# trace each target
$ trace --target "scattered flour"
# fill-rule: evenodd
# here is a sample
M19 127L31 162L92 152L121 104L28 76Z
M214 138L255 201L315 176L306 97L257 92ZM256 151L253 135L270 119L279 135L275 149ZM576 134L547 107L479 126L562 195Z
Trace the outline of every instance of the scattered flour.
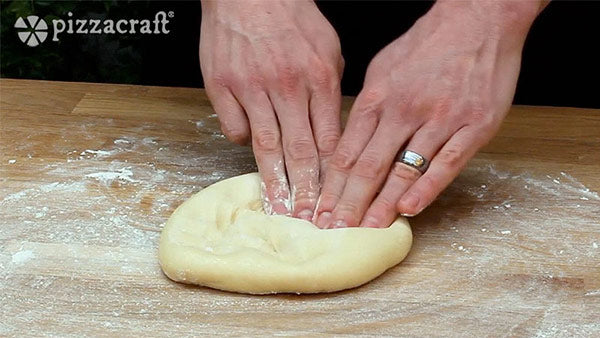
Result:
M97 150L93 150L87 149L89 150L85 150L79 154L82 156L84 156L87 154L92 154L96 155L100 157L105 157L114 154L114 151Z
M36 256L34 254L31 250L23 250L17 252L12 255L11 263L15 264L16 265L21 265L25 263Z
M160 304L178 296L182 308L191 315L202 305L208 311L222 308L223 304L249 304L260 309L277 298L242 297L223 295L207 300L206 294L193 288L177 288L177 293L162 284L155 259L155 252L162 224L179 204L203 187L227 177L254 170L251 152L227 146L206 118L195 130L214 136L206 142L219 153L208 156L194 150L197 144L183 145L153 137L143 138L130 134L103 143L71 148L63 152L66 158L58 163L43 163L40 168L31 168L43 173L44 182L25 182L25 188L0 196L0 210L12 210L10 217L0 217L0 238L48 245L46 255L50 255L70 244L70 276L41 276L37 280L25 281L15 270L28 268L43 256L39 251L16 243L16 249L0 257L0 302L11 314L14 310L31 322L43 322L51 316L55 300L71 306L75 310L95 314L110 335L112 328L132 327L149 313L179 313ZM434 271L419 270L421 281L397 285L408 304L417 299L410 295L428 298L422 304L442 304L456 311L441 311L432 307L425 311L439 313L435 320L456 322L463 320L484 321L494 316L508 315L507 322L517 325L537 316L540 320L532 324L540 336L550 335L574 328L594 333L600 332L600 327L566 323L558 310L576 290L560 287L560 278L572 276L569 266L577 266L583 257L597 257L599 239L579 236L577 231L594 229L583 215L599 203L600 196L564 172L541 177L501 170L491 164L469 167L438 201L451 215L455 207L466 210L461 219L450 217L440 220L440 231L448 231L452 239L452 245L443 244L421 250L439 250L440 254L430 256L453 270L444 277ZM380 320L423 315L423 307L391 309L388 300L374 301L369 311L360 311L354 320L356 324L375 316ZM515 259L528 273L517 278L518 285L489 285L489 280L498 281L499 273L509 277ZM13 283L34 289L44 297L25 299L14 291ZM432 243L440 243L439 236L427 233L427 227L415 228L416 239L427 238ZM559 235L566 239L559 250L547 246L542 239ZM432 285L451 285L459 282L465 289L447 293L445 289L433 289ZM101 283L90 283L91 277L101 279L104 270L119 278ZM474 314L471 307L464 307L471 301L486 305L489 310ZM141 288L155 282L151 299L146 299ZM95 250L100 259L76 261L91 254L88 250ZM247 153L248 161L222 162L242 155ZM9 331L13 324L0 323L0 335ZM147 159L136 164L125 161L125 156ZM113 304L108 312L98 313L98 305ZM336 301L347 297L351 303L355 293L336 295ZM186 316L173 320L178 325L187 326ZM586 296L597 297L600 290L588 290ZM280 310L287 311L285 303L276 300ZM495 296L485 298L478 290L484 290ZM147 256L137 257L130 253L147 252ZM72 321L64 326L81 325L81 321ZM541 281L533 278L537 275L545 276ZM121 302L124 294L131 301ZM72 292L73 286L84 292ZM408 264L404 268L409 270L415 267ZM458 233L457 220L461 225Z
M125 167L127 168L122 168L116 171L110 171L98 172L85 175L87 177L93 178L98 180L105 184L107 184L115 180L120 180L133 183L138 183L139 181L132 178L133 174L131 167Z
M146 145L153 145L157 144L156 138L154 137L146 137L142 139L142 143Z

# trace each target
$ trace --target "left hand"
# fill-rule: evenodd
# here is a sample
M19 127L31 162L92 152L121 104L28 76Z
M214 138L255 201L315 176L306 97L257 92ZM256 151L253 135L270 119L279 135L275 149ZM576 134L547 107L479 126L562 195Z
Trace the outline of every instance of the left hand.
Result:
M471 2L439 1L409 31L382 50L372 61L368 68L363 89L358 96L350 112L348 123L330 163L323 187L315 223L321 228L362 226L369 227L387 227L399 212L406 215L416 215L432 202L458 174L472 156L493 137L511 105L519 72L523 44L530 25L537 14L538 8L529 8L526 2ZM409 166L395 161L396 154L405 149L413 151L431 161L429 168L424 174Z

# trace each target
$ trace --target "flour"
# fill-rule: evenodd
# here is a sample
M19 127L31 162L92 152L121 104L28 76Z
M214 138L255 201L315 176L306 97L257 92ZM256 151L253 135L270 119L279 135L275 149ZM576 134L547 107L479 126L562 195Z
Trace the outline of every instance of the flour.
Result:
M0 335L13 335L15 327L32 327L32 335L66 335L75 327L87 326L97 329L100 322L106 336L128 329L131 334L141 333L134 328L156 329L157 334L184 333L177 329L185 328L201 334L215 327L191 320L194 316L218 315L223 308L235 307L269 316L272 312L292 314L300 303L289 298L257 298L223 294L206 295L209 291L173 285L165 281L156 263L156 249L161 228L177 206L199 190L219 180L256 169L250 149L230 146L217 131L215 115L189 124L188 133L208 135L194 143L164 139L161 127L151 123L142 123L117 137L97 140L93 123L73 128L90 142L81 145L58 142L48 147L60 156L42 160L31 145L39 134L30 134L0 166L13 170L17 167L33 171L37 180L23 180L18 187L0 188L0 316ZM433 261L423 265L410 262L385 275L368 292L369 308L355 302L365 300L362 289L328 298L327 302L344 309L344 316L322 319L346 318L351 325L367 327L375 320L392 322L400 318L431 318L433 326L444 327L450 322L485 322L494 317L506 318L506 326L493 328L517 336L597 336L600 326L581 318L571 324L565 314L568 303L585 298L588 305L597 303L600 289L565 285L577 282L576 273L585 258L600 259L598 223L588 217L591 211L598 210L599 194L577 180L578 175L564 168L537 174L481 160L475 160L432 206L444 211L444 218L419 218L428 225L415 227L415 248L411 259L422 259L424 254ZM384 292L387 278L398 282L394 286L401 299L388 299ZM318 312L322 303L301 302L308 311ZM397 327L383 325L378 333L393 336ZM549 246L547 238L562 238L561 246ZM170 317L168 321L147 320L158 314ZM52 310L59 303L74 315ZM531 323L532 331L523 332L521 323ZM404 282L403 275L418 275L418 279ZM451 273L441 275L434 266L440 266ZM8 158L15 158L17 166L7 167ZM526 272L504 283L503 277ZM459 284L460 288L450 291L445 287ZM474 311L471 302L486 310ZM343 330L342 324L331 330ZM210 149L210 153L195 150ZM65 260L65 266L56 266Z
M115 180L119 180L134 183L138 183L139 181L132 178L133 174L131 167L126 167L120 169L116 171L110 171L98 172L85 175L85 177L88 177L96 179L102 183L107 184Z
M11 210L11 217L0 217L0 238L25 238L31 242L55 242L69 244L75 243L147 248L154 248L164 222L178 205L203 187L241 172L255 171L255 167L246 165L224 165L218 158L228 158L236 152L244 152L251 158L251 152L245 148L236 148L234 152L229 144L219 138L209 141L215 143L216 152L224 155L199 156L189 149L195 144L165 143L155 136L137 137L135 133L121 136L104 142L105 147L63 148L64 158L46 163L39 161L39 168L35 169L43 181L25 181L21 190L13 190L4 196L0 195L0 210ZM153 162L131 163L123 157L136 158L148 157ZM81 127L85 132L93 126L87 124ZM153 126L142 124L140 131ZM35 159L30 152L26 158Z
M31 259L35 257L35 256L31 250L23 250L17 252L13 254L11 259L11 263L17 265L21 265L25 263Z
M468 248L470 255L459 255L453 258L468 265L474 276L486 276L496 269L513 270L507 262L517 261L527 266L527 273L532 275L541 274L562 278L571 274L571 266L580 266L585 261L600 254L592 243L600 244L599 223L588 215L596 214L600 208L598 193L587 187L565 171L538 175L523 171L508 170L481 160L474 160L436 201L432 207L445 211L439 226L430 231L444 231L449 245L458 253L466 253L458 247L467 248L463 241L470 236L470 242L485 243L485 248ZM557 248L550 247L548 243L556 241L558 235L562 244ZM463 212L454 217L456 208L461 208ZM468 231L475 225L476 233ZM468 207L468 217L463 211Z
M142 143L146 145L153 145L157 144L156 138L154 137L146 137L142 139Z
M191 120L187 120L190 122L195 124L196 128L200 129L201 128L205 126L205 121L201 120L195 120L197 121Z
M115 152L113 151L97 150L93 150L87 149L80 153L81 156L84 156L88 154L93 154L98 156L99 157L104 157L112 155Z

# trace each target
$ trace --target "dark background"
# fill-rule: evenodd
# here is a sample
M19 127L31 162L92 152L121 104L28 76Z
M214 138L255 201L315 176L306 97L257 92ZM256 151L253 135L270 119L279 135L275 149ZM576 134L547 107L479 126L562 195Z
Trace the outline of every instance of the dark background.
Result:
M201 10L199 1L11 1L1 0L0 5L0 77L77 81L144 84L150 85L203 87L198 58L198 44ZM554 0L541 14L532 27L525 46L521 73L515 98L517 104L586 107L600 108L600 73L598 44L600 29L600 1L558 1ZM341 40L346 66L342 86L345 95L356 95L361 87L365 70L370 60L381 48L404 32L433 5L431 1L318 1L319 7L337 30ZM158 10L174 11L175 15L167 27L172 31L167 35L60 35L60 42L50 42L51 36L38 47L28 47L19 40L13 26L17 17L35 14L46 19L48 23L57 16L66 20L68 11L74 12L73 18L108 18L116 20L123 18L152 18Z

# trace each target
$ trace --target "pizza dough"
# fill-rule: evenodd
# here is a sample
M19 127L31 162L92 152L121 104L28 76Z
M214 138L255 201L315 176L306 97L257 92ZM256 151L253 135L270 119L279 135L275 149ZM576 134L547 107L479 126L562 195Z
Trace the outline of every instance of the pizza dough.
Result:
M381 229L367 228L321 229L304 220L278 215L267 215L263 212L260 191L260 177L256 172L231 178L207 187L182 204L169 219L161 235L159 250L159 260L164 273L174 281L201 285L223 290L255 294L282 293L307 293L330 292L356 287L373 279L404 259L412 245L412 234L407 220L401 216L390 227Z

